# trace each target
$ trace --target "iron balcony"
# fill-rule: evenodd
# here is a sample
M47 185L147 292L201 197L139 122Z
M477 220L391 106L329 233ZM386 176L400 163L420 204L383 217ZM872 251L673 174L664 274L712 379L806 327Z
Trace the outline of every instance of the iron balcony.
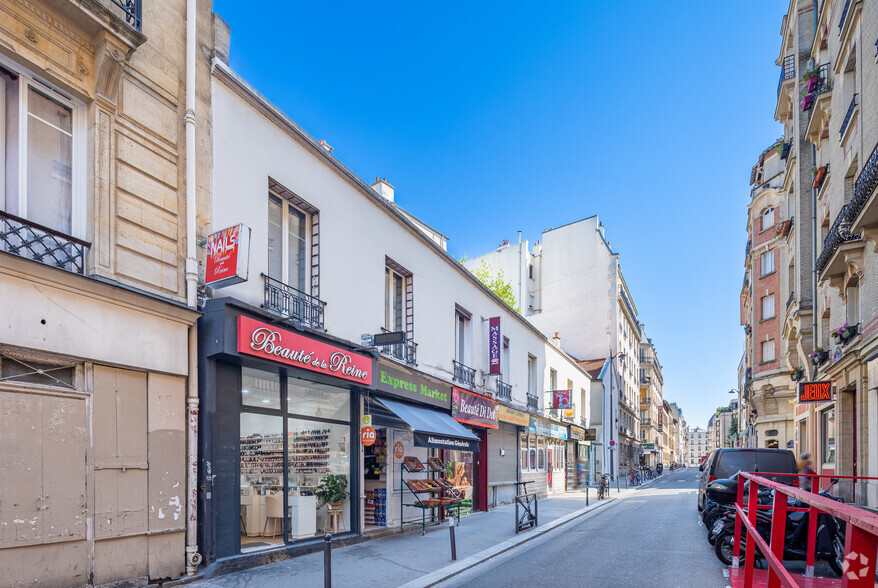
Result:
M497 394L498 398L507 401L511 401L512 397L512 387L510 383L503 382L498 379L497 384Z
M8 213L0 211L0 250L5 252L78 274L84 274L85 266L85 254L90 245L89 243L55 230Z
M402 343L380 346L377 347L382 353L390 357L412 365L417 365L417 343L409 340Z
M475 375L475 369L467 366L453 359L454 373L454 379L461 383L470 387L474 387Z
M296 320L303 324L316 329L325 330L324 323L324 312L326 303L293 287L271 277L263 273L264 285L264 302L262 307L288 319Z

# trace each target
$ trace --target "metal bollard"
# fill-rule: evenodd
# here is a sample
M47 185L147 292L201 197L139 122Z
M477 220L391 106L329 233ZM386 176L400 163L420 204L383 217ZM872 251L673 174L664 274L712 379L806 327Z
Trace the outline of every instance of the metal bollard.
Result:
M455 537L454 520L453 516L449 516L448 521L449 528L450 534L451 556L452 561L456 561L456 546Z
M324 588L331 588L331 545L332 535L327 533L324 537Z
M627 491L629 488L628 482L629 478L629 476L625 476L626 488Z
M586 506L589 506L589 486L587 483L585 488L586 496Z
M619 476L616 476L617 488L617 493L620 492L620 487Z

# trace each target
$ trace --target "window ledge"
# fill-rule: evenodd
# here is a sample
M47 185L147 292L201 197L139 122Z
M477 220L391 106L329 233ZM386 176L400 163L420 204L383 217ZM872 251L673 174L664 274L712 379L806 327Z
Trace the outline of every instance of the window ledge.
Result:
M762 274L760 274L759 278L761 279L776 273L777 270L772 270L772 271Z
M772 316L764 318L759 321L759 323L763 323L768 321L773 320L777 318L777 315L772 315Z

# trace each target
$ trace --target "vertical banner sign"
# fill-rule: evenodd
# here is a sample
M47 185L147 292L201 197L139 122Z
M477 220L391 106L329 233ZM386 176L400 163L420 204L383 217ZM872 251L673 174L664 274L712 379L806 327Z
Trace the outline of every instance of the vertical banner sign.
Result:
M500 317L491 317L489 325L489 350L490 356L489 361L490 369L489 373L492 375L497 374L501 374L501 321Z
M231 285L246 281L248 277L249 248L250 240L250 228L242 224L234 226L208 235L205 276L205 284L217 288Z
M573 409L572 400L572 390L553 390L553 408L558 409Z
M658 412L658 431L661 432L663 431L663 410L660 409Z

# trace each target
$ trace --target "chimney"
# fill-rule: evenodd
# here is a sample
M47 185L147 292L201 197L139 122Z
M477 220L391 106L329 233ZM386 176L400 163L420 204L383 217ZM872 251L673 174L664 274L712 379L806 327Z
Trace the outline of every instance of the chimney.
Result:
M517 231L518 235L518 243L521 243L522 231L518 230L520 231Z
M559 335L559 332L555 332L553 338L553 343L556 347L560 349L560 345L561 339Z
M394 194L395 188L390 184L388 182L386 178L382 179L376 177L374 182L371 187L383 198L389 202L394 204Z
M332 153L333 149L333 147L328 144L325 140L320 140L319 142L320 146L330 154Z

